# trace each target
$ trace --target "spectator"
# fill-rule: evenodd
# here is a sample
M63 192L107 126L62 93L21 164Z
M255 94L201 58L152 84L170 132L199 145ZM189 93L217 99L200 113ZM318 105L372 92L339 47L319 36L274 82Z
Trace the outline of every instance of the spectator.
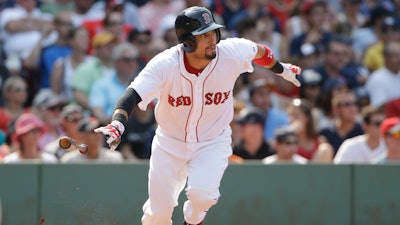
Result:
M355 163L360 163L367 164L375 162L377 158L386 152L385 144L382 138L381 139L379 128L382 122L385 118L385 115L383 109L369 106L365 108L362 112L363 123L363 127L365 134L350 138L344 141L339 148L337 153L334 159L334 164Z
M240 126L241 137L239 142L233 146L233 154L245 160L250 159L263 159L268 156L275 154L268 142L264 138L264 131L265 117L262 112L254 110L249 110L245 109L240 112L237 122Z
M318 132L314 123L314 119L312 113L312 109L311 105L307 100L303 99L295 99L287 106L287 112L289 116L290 120L290 124L296 133L298 140L297 149L296 154L300 155L310 161L315 162L331 162L333 158L333 150L332 146L328 143L319 141L319 137Z
M264 129L264 138L269 142L273 140L273 133L275 129L281 126L289 124L289 120L286 112L272 106L271 97L271 88L269 83L264 80L260 79L250 84L249 89L249 96L250 102L252 106L261 111L266 117Z
M400 161L400 117L390 117L385 119L382 123L380 127L380 133L384 140L386 147L386 152L382 157L381 159L376 162L381 163L399 163Z
M321 53L317 50L316 46L310 43L305 43L300 46L299 55L296 57L292 57L292 59L298 63L304 71L304 69L311 69L316 67L322 63L324 59L321 59Z
M30 108L23 105L26 103L27 97L27 86L26 82L22 77L18 76L10 76L5 82L2 87L2 93L4 97L5 102L4 107L0 107L0 130L4 132L7 135L9 132L8 128L10 123L22 114L30 111Z
M261 43L262 41L273 50L275 57L281 60L289 60L289 44L286 36L276 30L276 21L272 14L264 9L256 18L256 29L259 34Z
M308 12L308 8L312 1L304 0L300 0L296 1L292 1L293 3L289 9L287 13L288 18L287 19L285 23L280 25L283 27L282 32L285 36L287 40L291 40L295 37L307 32L309 28L308 22L306 17L307 17L306 13Z
M151 43L154 39L150 30L142 30L134 29L129 33L128 38L128 42L132 44L138 49L139 53L139 61L140 68L144 68L144 67L150 59L149 51L149 47ZM176 33L174 33L175 37L176 40Z
M86 28L89 33L90 43L93 41L93 37L97 34L104 32L108 32L114 35L117 39L118 43L126 41L129 33L132 29L132 26L128 25L129 24L124 23L123 16L124 16L123 11L119 10L112 10L105 15L104 19L91 21L86 21L81 25ZM87 52L92 54L93 50L91 45Z
M335 79L339 77L345 78L346 83L353 82L352 77L343 77L342 71L349 62L349 58L348 54L349 54L348 48L350 47L348 40L344 38L337 36L333 36L325 46L325 51L323 57L324 57L321 64L314 68L322 77L322 87L326 86L325 83L331 79ZM325 91L326 93L326 88Z
M100 78L94 82L89 95L89 106L92 112L92 114L104 124L110 123L112 114L114 110L115 104L120 96L124 93L126 89L138 73L138 61L139 53L135 46L127 42L116 45L112 52L112 59L115 66L115 72L111 76L107 76Z
M18 163L30 161L36 161L44 163L54 163L58 162L57 158L49 153L43 152L39 145L39 140L44 130L44 125L42 121L35 115L31 113L26 113L17 118L15 125L15 140L17 147L16 151L8 154L3 158L4 163Z
M354 93L350 91L346 91L338 93L334 96L331 102L332 106L332 110L334 117L332 126L324 128L319 132L323 140L331 144L334 150L334 156L343 142L343 141L349 138L364 134L364 131L358 119L359 113L356 103L356 97Z
M308 25L307 31L297 36L293 37L293 39L289 40L290 45L289 52L289 56L294 57L298 56L300 52L300 47L306 43L310 43L316 46L317 50L323 52L324 48L330 39L332 34L324 26L326 21L326 17L328 13L328 7L326 2L321 0L315 1L309 1L305 3L306 5L303 10L306 16L306 20Z
M130 27L134 27L140 29L142 29L140 22L140 20L138 14L138 9L139 5L137 4L138 0L133 1L121 0L106 0L102 1L95 1L93 8L94 6L94 8L102 10L106 15L110 13L112 11L118 11L123 13L123 23L128 26Z
M247 10L249 4L248 0L243 1L237 0L219 0L215 1L212 1L210 5L210 10L213 11L214 15L218 18L220 18L222 24L225 24L228 31L231 31L235 29L235 27L230 27L229 24L232 18L239 14L244 10ZM231 24L234 25L236 24Z
M322 78L320 74L316 71L312 69L303 69L301 75L299 79L302 85L301 84L300 91L300 98L306 99L312 106L313 107L318 107L321 99L322 91L321 82L322 84Z
M71 138L77 142L77 143L81 143L82 141L81 135L78 130L78 124L84 117L83 113L83 109L78 105L71 103L63 107L61 114L62 119L61 122L61 126L64 132L57 138L45 146L44 151L45 151L55 156L59 159L68 151L59 147L59 138L65 135Z
M61 126L61 118L62 120L61 114L62 108L68 103L67 99L53 92L49 89L43 89L34 97L32 109L39 117L44 123L45 129L42 136L40 137L39 144L40 149L44 149L46 145L60 137L64 132Z
M308 160L301 156L296 154L296 150L298 147L298 140L297 136L295 132L290 126L284 126L279 128L275 131L274 138L272 146L276 153L263 159L262 161L264 164L287 163L302 164L306 164Z
M105 12L104 8L98 7L95 4L95 0L71 0L73 1L75 6L73 20L73 24L76 26L80 26L86 21L96 20L100 20L104 18L105 14Z
M19 64L16 69L18 70L22 69L20 61L28 56L37 43L39 42L42 34L42 31L47 30L52 26L51 15L43 14L37 6L36 0L16 0L16 5L13 7L4 9L0 15L1 27L4 45L4 50L8 61L14 60Z
M237 37L248 39L256 42L260 42L260 36L257 32L256 27L256 19L252 18L243 18L236 23L236 25L235 29L237 33Z
M71 46L72 51L70 55L69 55L64 58L58 58L53 67L51 74L50 80L51 88L54 92L67 98L71 101L73 100L73 91L71 85L71 81L77 67L83 63L92 61L94 56L91 56L86 53L89 46L89 42L88 33L86 29L82 27L78 27L73 29L69 31L68 36L68 45Z
M77 67L75 73L72 78L71 82L71 86L73 90L74 100L86 110L90 110L89 103L89 96L93 83L98 79L102 77L106 77L110 76L115 73L115 69L113 63L112 56L111 52L112 52L116 42L116 38L113 34L107 33L101 33L94 36L92 44L95 50L94 53L95 59L88 62L83 63Z
M101 126L102 125L100 121L93 117L82 119L79 124L78 129L82 136L83 143L87 145L88 150L85 154L81 154L78 150L65 153L60 160L63 163L96 163L123 163L123 158L119 151L111 151L103 147L104 141L103 137L101 133L95 133L93 130Z
M323 112L318 121L318 130L320 130L328 126L332 125L335 116L332 107L332 100L336 95L340 93L349 91L349 89L346 82L343 77L338 76L340 77L335 77L328 80L327 80L322 88L322 93L321 97L320 106Z
M380 25L380 30L377 42L376 42L367 48L364 54L363 60L363 64L368 68L370 72L377 70L385 66L385 59L383 49L386 44L390 42L400 42L400 25L397 17L393 17L387 16L389 17L384 18Z
M151 153L151 145L155 132L157 125L154 113L154 105L152 105L144 111L136 109L135 113L128 119L126 129L122 137L120 146L118 149L123 155L125 159L130 160L135 160L150 159Z
M337 14L337 21L335 24L335 28L334 26L335 33L340 34L346 35L347 37L351 37L351 35L354 30L359 28L364 25L367 19L366 17L361 11L362 0L341 0L340 3L342 7L342 8Z
M51 77L50 76L53 69L54 64L58 58L62 58L70 54L71 54L71 47L68 42L68 36L70 32L74 27L72 21L72 13L67 11L62 11L57 14L52 22L53 23L54 31L45 33L43 33L40 41L36 44L28 57L24 61L25 67L29 73L29 81L32 90L30 90L31 95L35 95L42 88L50 88ZM55 36L54 42L47 44L46 41L49 38Z
M174 28L176 15L170 14L171 15L166 15L163 19L160 26L161 39L165 42L167 46L164 48L166 49L174 46L179 43L176 37L175 26Z
M366 84L366 88L369 94L370 100L370 104L374 106L379 106L383 105L389 101L400 97L400 58L400 42L390 42L385 45L383 52L385 59L385 66L373 72L368 79Z
M351 35L352 43L352 47L355 53L356 61L358 62L362 62L362 58L364 53L367 48L378 40L379 33L381 23L384 18L391 15L393 12L387 7L383 4L376 4L371 10L369 14L369 18L362 27L354 29Z

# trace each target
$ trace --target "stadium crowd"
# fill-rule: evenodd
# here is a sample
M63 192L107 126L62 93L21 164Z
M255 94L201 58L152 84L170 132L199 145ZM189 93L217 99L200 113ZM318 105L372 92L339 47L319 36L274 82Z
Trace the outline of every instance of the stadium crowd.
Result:
M102 134L93 133L93 129L109 123L116 102L130 83L151 58L160 52L178 44L174 28L175 18L183 9L195 5L205 6L213 12L218 23L226 25L221 31L222 38L241 37L265 44L272 49L277 59L295 64L303 69L298 78L302 85L297 87L257 65L252 73L242 74L236 82L233 93L235 114L231 125L233 154L230 159L232 163L241 163L247 160L259 160L265 164L278 163L361 163L372 164L400 162L400 0L38 0L0 0L0 163L14 163L31 160L47 163L60 163L88 161L117 162L147 160L151 156L150 146L156 127L154 104L145 111L138 110L129 120L121 143L116 152L107 151ZM84 155L74 152L66 152L58 147L58 139L66 134L78 142L90 145L90 151Z

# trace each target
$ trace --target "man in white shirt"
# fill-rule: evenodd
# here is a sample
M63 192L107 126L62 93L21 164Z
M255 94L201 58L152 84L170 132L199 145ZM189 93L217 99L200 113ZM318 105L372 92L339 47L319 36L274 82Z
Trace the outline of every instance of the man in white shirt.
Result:
M397 42L388 42L384 47L383 51L385 62L385 66L373 72L369 77L366 84L366 87L370 97L370 101L371 105L376 106L380 106L384 104L393 99L400 98L400 44Z
M295 153L298 147L298 139L294 129L289 126L284 126L277 129L275 133L274 139L272 145L276 152L276 154L264 158L262 162L265 164L285 163L302 164L307 164L307 159Z
M46 32L46 30L50 30L52 26L52 15L42 13L39 8L36 7L36 0L16 0L16 6L12 8L8 8L3 10L0 15L0 30L2 30L2 35L4 39L4 50L8 59L8 63L12 63L10 60L16 60L27 57L32 49L33 49L40 40L42 36L42 32Z
M379 128L381 123L385 119L385 115L383 109L374 107L367 107L362 111L363 123L363 127L366 133L352 138L347 139L343 142L339 148L337 153L334 159L334 164L357 163L372 163L381 155L386 151L386 148L384 142L380 136Z

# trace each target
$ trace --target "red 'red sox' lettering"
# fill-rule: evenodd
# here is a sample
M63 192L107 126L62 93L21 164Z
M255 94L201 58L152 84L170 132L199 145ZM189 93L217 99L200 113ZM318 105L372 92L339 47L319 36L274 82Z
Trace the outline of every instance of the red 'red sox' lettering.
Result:
M181 96L175 99L175 98L170 95L169 94L168 100L169 104L176 107L184 105L185 106L191 105L191 98L188 96Z
M216 105L224 103L229 97L230 91L226 92L222 92L210 93L205 94L205 96L206 102L205 100L205 105L209 105L214 104Z
M214 105L223 104L229 97L230 91L226 92L222 92L210 93L205 94L205 105L207 105L216 104ZM190 97L188 96L182 96L175 98L170 95L169 95L168 99L168 103L172 106L176 107L183 106L187 106L191 105L192 102Z

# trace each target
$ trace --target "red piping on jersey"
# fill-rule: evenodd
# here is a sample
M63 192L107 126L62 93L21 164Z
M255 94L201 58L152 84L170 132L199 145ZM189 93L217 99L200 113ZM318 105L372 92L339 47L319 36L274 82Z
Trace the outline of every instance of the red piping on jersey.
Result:
M214 70L219 60L218 48L216 48L216 63L215 63L213 68L210 70L209 74L207 74L203 82L202 101L202 107L198 122L197 121L196 128L196 132L197 142L199 142L198 135L198 124L200 120L201 116L202 117L204 106L205 108L204 101L204 97L205 83L206 81Z
M185 142L187 142L187 138L188 128L189 120L193 107L193 101L192 102L191 107L189 111L189 113L186 120L185 131L185 139L184 137ZM191 94L193 100L193 98L193 87L192 82L188 79L181 73L181 76L189 82L191 87L191 92L192 92Z

